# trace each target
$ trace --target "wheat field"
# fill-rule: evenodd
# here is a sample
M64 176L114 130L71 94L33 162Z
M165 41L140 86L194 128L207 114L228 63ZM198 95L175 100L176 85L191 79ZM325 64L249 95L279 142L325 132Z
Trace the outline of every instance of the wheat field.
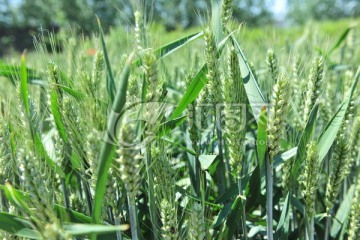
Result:
M314 23L298 29L252 29L233 20L231 2L225 0L220 4L213 4L208 23L197 29L179 33L166 33L145 21L145 13L139 10L134 13L135 23L132 30L116 29L105 35L98 19L99 31L91 36L84 36L72 29L55 34L42 32L34 38L35 51L0 61L0 235L3 239L180 239L360 239L360 161L359 154L360 124L358 86L360 71L360 37L359 19L347 20L336 23Z

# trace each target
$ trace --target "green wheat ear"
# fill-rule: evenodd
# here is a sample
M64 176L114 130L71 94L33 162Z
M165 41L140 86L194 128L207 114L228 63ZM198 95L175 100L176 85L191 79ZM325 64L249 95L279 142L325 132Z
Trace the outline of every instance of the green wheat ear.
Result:
M228 26L228 24L232 17L232 5L234 0L224 0L222 1L221 16L222 22L222 26L224 30L225 31Z
M178 239L177 215L176 206L175 206L166 200L164 199L160 204L160 212L162 225L161 230L163 239L168 240L173 240Z
M353 126L352 124L352 129L350 137L350 151L349 170L350 170L352 166L356 165L356 160L359 153L360 147L358 144L358 143L360 140L360 117L358 116L357 116L354 121Z
M206 60L208 72L206 76L208 80L201 92L199 96L198 106L201 110L199 114L200 119L199 121L201 129L207 129L209 122L212 122L215 114L215 107L217 103L223 103L222 88L222 83L220 73L219 63L215 37L210 28L206 28L204 32L205 45L206 51L205 49Z
M143 56L143 64L142 68L145 75L146 82L147 86L146 97L146 101L148 102L161 100L161 96L163 89L163 83L162 79L158 76L157 61L156 57L154 53L153 49L146 49Z
M109 177L108 181L106 185L106 192L105 196L106 198L106 202L107 206L111 207L115 214L115 216L118 216L119 212L117 206L117 198L118 192L117 190L121 187L121 183L119 175L117 169L118 165L116 161L112 166L109 171Z
M351 165L352 161L352 153L353 149L357 143L355 143L357 136L357 131L358 126L356 120L349 140L348 127L354 118L355 108L354 103L354 99L352 98L347 109L346 108L345 116L336 139L335 144L333 156L330 161L330 174L328 182L327 187L325 198L326 202L327 212L331 213L333 207L340 188L341 183L350 172Z
M338 193L340 188L340 185L345 177L348 170L348 156L349 150L348 141L346 140L344 135L340 135L336 141L333 156L330 162L330 174L327 186L325 200L326 205L327 209L327 213L331 213L333 207Z
M94 57L92 80L92 82L93 86L91 86L93 90L99 90L98 88L102 80L105 69L104 55L102 51L97 51Z
M69 196L69 200L71 208L72 209L76 211L81 213L85 213L86 211L86 204L84 200L82 198L81 200L80 193L78 197L76 194L72 194Z
M103 81L103 77L105 69L105 65L103 52L101 51L97 51L94 57L93 64L92 82L91 86L89 86L94 97L99 97L98 94L101 82Z
M224 101L223 97L222 92L223 87L222 82L220 70L220 65L218 57L217 45L216 44L215 37L210 28L206 28L204 35L206 52L206 60L208 72L207 75L208 80L209 98L211 103L214 104L223 103Z
M271 106L267 132L268 138L268 142L270 162L274 160L272 159L279 153L280 149L280 141L282 136L285 129L285 119L288 112L288 105L290 94L289 82L284 75L280 75L277 82L274 86L272 100L272 106Z
M292 69L292 73L294 84L294 93L295 95L299 93L299 87L301 84L300 80L301 76L300 63L301 63L299 58L296 57L293 62Z
M189 226L188 233L188 238L191 240L203 240L206 234L205 233L205 226L204 211L202 205L199 203L194 203L190 210L190 218L188 222L188 228Z
M270 72L272 79L272 80L275 84L277 81L279 72L278 71L278 63L277 58L273 50L271 48L267 53L266 60L268 67L268 71Z
M303 188L302 192L305 202L305 208L307 215L308 222L312 216L313 217L316 198L316 191L318 186L319 170L318 157L317 148L317 144L314 140L307 145L307 155L305 161L304 173L302 179L301 183Z
M350 101L348 107L345 114L341 128L339 131L341 133L347 136L349 135L350 129L352 134L353 130L348 126L351 126L353 122L356 111L357 106L355 102L356 90L354 95L353 93L351 100L350 98Z
M188 122L187 127L188 125L188 130L190 138L192 145L193 148L196 153L199 154L199 147L200 135L198 131L198 123L197 123L199 115L197 111L197 102L195 99L188 107Z
M199 117L201 117L198 111L198 100L196 99L188 106L187 110L187 114L188 118L187 123L187 127L192 145L193 148L196 153L199 154L199 148L200 134L198 130L199 122L198 124ZM191 84L191 80L193 79L193 73L189 74L186 79L186 84L189 85Z
M67 72L68 76L73 76L76 72L76 64L78 57L78 50L77 45L78 47L77 39L73 36L71 36L68 40L66 44L67 62Z
M321 84L323 80L324 76L324 65L323 58L321 57L315 57L313 61L311 70L310 74L310 78L308 83L306 95L305 100L305 105L303 118L303 122L305 125L307 121L311 111L313 107L318 99L320 95L321 88Z
M153 146L152 148L153 166L155 194L157 199L159 203L165 198L168 202L172 202L175 198L175 184L176 186L175 172L170 163L170 159L165 153L165 148L164 144L158 143L158 146Z
M162 238L171 240L174 239L178 239L179 232L178 229L178 216L177 211L178 207L176 202L175 187L176 183L175 172L170 163L170 158L164 153L166 152L164 144L163 145L159 141L157 145L154 144L152 149L153 165L152 169L153 169L155 197L158 208L159 206L162 226L161 228Z
M123 129L122 134L122 139L124 142L124 146L118 148L117 152L119 156L116 161L119 165L118 172L119 170L121 180L123 181L126 190L129 197L130 201L135 201L135 198L140 187L142 178L140 173L141 167L141 161L143 157L140 155L138 149L125 146L128 144L132 144L136 137L134 131L128 127L128 128Z
M351 211L351 215L348 233L348 239L360 239L360 214L359 216L360 208L360 179L358 176L358 178L353 199L352 202Z
M146 48L146 41L147 41L145 24L144 22L144 18L140 11L136 11L134 14L135 20L135 34L136 46L140 52L145 48Z
M14 163L11 158L11 151L10 153L11 148L9 144L10 136L10 134L8 130L8 127L6 127L4 119L0 112L0 167L1 165L0 172L0 184L4 184L3 180L8 179L11 175L11 165Z
M227 140L230 158L230 164L234 174L238 177L242 177L240 175L242 170L243 150L245 135L245 131L244 127L246 123L242 117L247 108L243 107L246 106L246 96L244 86L242 80L239 65L239 61L235 49L231 48L229 53L228 66L228 78L225 84L224 88L225 102L226 100L225 109L225 126L226 140Z
M26 193L29 194L30 201L28 204L32 207L38 209L32 213L32 219L36 222L37 226L40 231L44 231L44 223L57 219L53 211L50 207L54 200L53 197L54 192L52 192L54 188L54 184L51 177L51 171L47 170L41 160L36 157L33 152L27 151L23 149L19 149L17 155L21 184ZM32 147L30 142L25 142L24 145L28 147L29 150Z

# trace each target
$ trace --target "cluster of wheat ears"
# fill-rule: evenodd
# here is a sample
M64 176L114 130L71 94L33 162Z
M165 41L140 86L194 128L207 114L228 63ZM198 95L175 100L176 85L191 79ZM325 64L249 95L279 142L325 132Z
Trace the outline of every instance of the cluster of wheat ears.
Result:
M259 57L261 63L249 63L244 53L251 53L252 49L243 50L235 35L240 33L232 19L232 0L212 4L211 22L200 32L186 36L156 49L151 47L149 27L142 10L134 13L135 25L132 36L133 42L128 54L123 54L124 49L111 49L107 44L99 21L99 33L94 38L99 47L91 56L77 54L81 39L71 36L67 38L61 53L57 52L57 38L50 34L50 53L43 34L34 40L40 66L33 70L23 53L18 65L10 65L0 61L0 75L5 83L0 96L0 238L6 239L285 239L360 239L360 193L359 162L360 117L357 112L358 99L356 88L360 73L356 54L360 54L356 25L346 29L330 50L325 51L306 43L307 60L302 59L301 52L291 53L286 64L282 64L275 50L269 50ZM175 64L182 59L193 66L179 74ZM190 46L187 53L177 54L201 39L203 48L199 52ZM262 63L267 67L263 71L259 70ZM340 61L334 58L340 51Z

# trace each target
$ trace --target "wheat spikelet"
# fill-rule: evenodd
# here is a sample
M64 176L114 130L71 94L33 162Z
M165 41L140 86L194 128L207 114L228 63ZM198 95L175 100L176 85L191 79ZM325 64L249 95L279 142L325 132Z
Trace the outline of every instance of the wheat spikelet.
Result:
M193 149L197 154L199 152L199 148L200 134L198 130L199 125L198 121L200 116L198 109L198 100L196 99L188 106L187 111L188 120L187 123L187 127L192 145ZM191 85L192 75L194 74L189 74L187 78L187 85Z
M290 93L289 90L289 82L283 75L279 77L278 82L274 85L273 94L272 104L268 124L268 129L267 133L268 137L269 156L271 161L273 160L274 156L278 154L280 149L280 140L285 129L285 118L288 111L288 105Z
M4 180L9 178L11 174L11 164L12 164L10 148L9 143L9 132L4 123L3 117L0 114L0 167L0 184L4 184Z
M332 158L330 163L331 169L326 191L326 202L327 212L330 213L335 202L338 193L340 188L340 185L346 175L348 166L348 158L349 148L347 140L345 139L343 135L340 135L337 140L335 144L334 154Z
M36 207L37 211L33 212L34 219L38 222L49 221L56 218L51 208L49 208L53 202L53 188L54 188L51 176L51 172L45 168L41 162L33 152L26 151L26 153L24 149L19 149L17 155L21 183L23 187L30 197L30 206ZM28 142L24 144L27 145L31 148L31 144L32 143ZM42 225L37 227L42 228Z
M316 191L318 186L319 170L317 147L316 142L310 142L307 147L307 155L305 161L304 173L302 179L302 184L303 188L302 192L305 202L305 208L307 215L308 222L312 216L313 217L316 198Z
M310 114L311 110L315 104L318 99L320 95L321 84L324 76L324 67L323 58L321 57L315 57L313 61L311 70L310 77L307 88L305 105L303 119L305 125L307 121Z
M140 11L136 11L134 14L135 20L135 34L136 46L139 51L143 50L145 48L146 44L146 32L144 20L143 16Z
M350 153L349 168L349 169L354 165L356 164L356 159L359 153L360 147L358 144L358 143L360 139L360 117L358 116L357 115L353 124L349 142Z
M197 111L197 102L195 99L188 107L188 130L191 142L192 142L192 146L195 152L198 153L199 149L199 142L200 138L198 130L198 123L197 123L199 115Z
M223 103L224 101L222 93L223 88L222 83L220 71L220 67L218 57L217 48L216 44L215 37L210 28L207 28L204 33L206 53L206 60L208 72L207 74L209 91L209 99L212 104L214 104Z
M148 49L144 52L143 59L143 65L142 67L146 78L147 88L146 99L149 103L151 101L158 101L162 91L162 84L160 79L158 76L157 64L157 60L152 49Z
M154 160L153 167L154 178L155 190L155 194L159 203L166 198L167 202L171 202L175 199L175 195L174 186L176 185L175 178L175 172L169 161L171 159L165 154L164 156L165 148L163 144L158 144L158 146L153 146L152 151L152 156Z
M224 31L227 28L229 20L231 19L232 15L232 8L233 0L223 0L222 3L221 14L222 24Z
M268 71L270 72L272 79L273 82L276 83L278 78L278 63L277 58L273 50L271 48L269 51L268 49L266 60L268 67Z
M360 239L360 214L359 216L360 208L360 180L359 176L357 182L356 186L355 191L352 202L351 209L351 215L348 233L348 239Z
M166 240L173 240L178 239L178 237L177 215L176 207L176 205L174 209L174 205L170 203L166 200L165 199L161 202L160 207L160 212L162 225L161 230L162 234L162 238Z
M226 140L227 140L230 158L230 164L234 174L239 177L242 169L243 150L245 134L244 126L245 126L243 114L246 114L246 105L245 90L243 85L240 71L238 58L234 48L232 48L229 53L228 66L228 71L229 75L224 87L224 93L226 102L224 115L225 119L225 126Z
M123 183L128 195L130 201L134 201L140 187L141 181L142 181L142 177L140 173L141 167L141 160L144 158L139 154L139 150L135 148L128 147L124 145L118 148L117 152L119 156L116 160L119 165L118 172L119 170L120 177ZM136 136L133 129L128 127L123 129L122 133L122 137L125 144L132 143ZM130 204L133 205L134 202Z
M281 184L284 191L284 193L286 193L291 189L295 190L292 188L296 186L294 185L292 185L291 176L293 164L293 159L290 159L283 163L282 170L282 174L281 176L282 180Z
M201 204L199 203L194 203L194 204L191 209L190 218L188 224L189 229L188 230L188 238L191 240L203 240L205 236L205 224L203 208Z
M93 85L91 86L94 91L99 90L100 83L103 81L103 76L105 68L104 56L102 51L97 51L94 57L93 66L92 79L92 83ZM94 92L94 96L96 97L97 96Z

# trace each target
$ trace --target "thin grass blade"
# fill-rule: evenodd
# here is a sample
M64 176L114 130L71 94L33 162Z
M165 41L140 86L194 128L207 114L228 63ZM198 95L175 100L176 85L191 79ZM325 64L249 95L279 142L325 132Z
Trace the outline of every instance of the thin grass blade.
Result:
M103 28L102 30L100 19L98 18L97 17L98 27L99 25L100 38L102 46L104 57L106 69L106 77L107 85L106 83L107 88L107 92L109 96L111 103L114 101L116 91L116 87L112 71L110 63L106 46L104 38Z
M346 28L340 36L335 43L330 49L327 53L328 56L332 54L341 44L341 43L345 41L347 36L352 28L353 27L350 27Z
M21 72L20 76L21 78L20 89L21 99L24 105L25 111L28 117L30 114L29 100L28 91L28 78L26 66L26 60L25 53L23 53L21 57Z
M278 223L277 228L275 235L275 239L288 239L288 236L290 232L289 226L290 220L290 211L291 207L290 196L290 192L288 192L288 193L285 200L284 205L282 210L280 219Z

